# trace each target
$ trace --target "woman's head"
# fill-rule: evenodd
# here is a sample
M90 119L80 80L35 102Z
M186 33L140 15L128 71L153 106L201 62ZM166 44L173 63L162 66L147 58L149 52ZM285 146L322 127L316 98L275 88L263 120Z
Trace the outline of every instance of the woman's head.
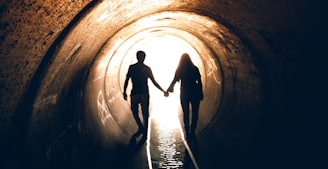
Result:
M193 63L188 53L183 53L180 59L180 63L179 64L180 66L187 65L193 65Z
M180 59L180 60L179 64L177 68L177 72L179 72L179 74L184 74L190 71L194 66L194 65L189 55L190 54L184 53L183 53Z

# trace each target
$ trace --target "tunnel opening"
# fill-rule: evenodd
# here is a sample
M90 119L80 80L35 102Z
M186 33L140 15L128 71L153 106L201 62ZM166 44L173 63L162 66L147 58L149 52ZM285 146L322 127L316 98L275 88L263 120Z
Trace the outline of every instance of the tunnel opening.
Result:
M256 68L252 63L250 53L237 36L233 34L230 30L211 18L193 12L167 11L152 13L139 18L132 18L130 23L125 23L119 18L115 18L111 15L104 15L103 10L100 6L90 12L86 17L81 19L62 41L61 45L52 56L52 61L46 72L34 101L33 111L28 136L33 149L37 134L44 134L50 131L54 135L61 135L48 129L49 125L60 126L61 121L56 114L60 114L59 110L67 110L60 103L61 95L66 89L71 90L78 72L83 72L82 82L86 80L85 86L81 87L74 96L84 98L72 104L76 111L80 113L78 121L73 127L79 136L85 136L84 140L100 151L114 154L127 144L135 129L135 125L129 109L129 104L122 99L122 82L128 65L132 63L137 49L144 49L150 60L159 60L157 50L151 50L164 47L155 40L164 40L161 38L169 38L168 43L180 42L184 45L177 45L180 50L190 52L193 59L200 69L203 83L205 100L201 103L198 133L204 140L211 136L218 136L214 140L208 141L208 145L214 145L221 141L231 152L242 147L241 140L245 141L251 132L255 130L256 117L260 106L261 95L255 96L251 93L258 93L261 83ZM58 147L47 145L43 153L48 152L48 156L42 158L52 159L58 155L56 151ZM165 54L173 56L178 58L182 51ZM57 142L64 142L65 138L59 137ZM162 75L155 69L155 77ZM173 77L172 69L168 74ZM115 25L115 29L107 29ZM164 53L160 58L166 58ZM90 33L84 34L87 29ZM94 26L98 27L94 32ZM151 102L157 102L154 98ZM162 65L157 67L163 69Z
M164 68L176 63L170 63L169 55L177 60L182 53L189 52L195 63L199 66L202 75L202 80L204 84L204 91L205 95L210 96L204 99L204 104L201 103L199 125L198 131L202 130L211 121L219 107L220 99L222 75L219 65L214 58L213 54L209 47L196 36L189 32L175 26L170 26L166 25L153 27L149 28L142 26L136 30L135 25L146 25L147 21L141 20L130 26L124 28L115 34L102 49L97 56L97 60L94 64L95 66L92 70L88 86L87 96L92 98L88 100L95 100L96 98L92 93L100 93L102 102L106 99L105 103L99 104L98 109L93 102L90 106L91 112L95 112L96 116L100 116L104 128L107 119L114 119L124 129L127 136L132 134L131 127L136 125L130 122L131 116L128 103L122 100L122 86L128 66L135 60L135 54L137 50L145 50L147 57L145 62L150 64L155 61L160 62L160 66L154 64L149 66L154 67L154 74L157 79L166 74L161 71L171 71L170 75L172 79L163 81L167 86L173 78L175 69L170 69ZM175 48L171 46L164 46L164 38L168 38L170 44L181 43L178 51L174 51ZM170 23L172 19L167 19L167 14L160 14L166 18L164 24ZM153 16L152 20L157 22L161 21L158 16ZM122 131L118 130L116 135L121 135ZM156 76L157 70L162 72ZM202 111L202 106L207 109ZM214 96L208 93L216 93ZM99 113L99 107L103 110ZM120 43L119 39L124 39ZM156 42L161 39L160 43ZM106 108L103 108L105 104ZM109 122L108 124L113 124Z
M270 1L263 3L259 1L242 2L234 1L175 1L171 0L155 1L140 1L122 0L117 3L111 0L104 1L80 1L76 3L69 1L59 3L50 1L44 2L20 2L8 1L1 3L1 18L3 22L1 35L2 61L1 83L2 101L1 134L2 158L0 165L9 168L69 168L66 162L89 160L88 155L98 153L85 153L85 158L75 150L87 149L87 145L76 148L68 144L77 144L74 140L92 144L89 152L106 151L107 146L110 153L115 154L113 147L118 147L124 138L106 138L103 134L114 132L103 126L101 121L89 122L98 115L85 110L88 101L85 97L85 85L90 72L99 53L110 39L123 28L133 24L140 19L163 12L178 13L188 13L183 22L187 25L197 14L213 20L218 29L205 20L199 25L191 23L191 27L179 25L180 19L173 15L168 15L149 21L163 32L164 27L169 28L166 32L173 36L184 38L180 33L189 33L200 39L213 54L213 60L219 65L222 76L220 102L213 118L198 134L199 154L209 154L209 159L200 159L202 168L210 168L211 161L218 161L217 168L227 168L232 163L241 165L233 168L242 168L252 166L275 168L321 166L322 152L322 120L318 120L320 109L312 92L314 88L318 90L318 85L312 86L311 83L318 80L310 77L320 75L320 66L316 66L316 74L311 69L310 63L317 61L313 57L322 55L324 43L320 43L324 34L322 27L323 5L306 0L298 2ZM19 162L26 157L31 160L32 167ZM108 106L105 94L99 97ZM262 127L254 139L256 126ZM174 29L179 30L178 35L173 35ZM209 59L203 59L205 66ZM189 44L198 49L193 42ZM122 131L131 131L123 127ZM104 132L95 132L104 128ZM262 123L257 126L258 119ZM120 40L126 40L125 36ZM251 142L251 146L246 145Z

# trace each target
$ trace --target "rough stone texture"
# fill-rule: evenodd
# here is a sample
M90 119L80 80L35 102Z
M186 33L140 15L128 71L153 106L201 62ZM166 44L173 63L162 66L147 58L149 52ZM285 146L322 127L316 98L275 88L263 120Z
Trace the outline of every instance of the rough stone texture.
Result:
M1 111L0 124L0 133L3 133L6 128L12 124L11 118L13 116L20 98L28 85L31 79L48 49L55 39L68 24L91 0L54 1L50 0L43 1L37 0L19 0L17 1L4 1L0 2L0 19L1 17L0 48L0 107Z
M306 128L303 124L312 124L316 108L310 106L310 90L305 90L311 82L311 62L315 60L319 51L315 51L323 44L315 44L322 34L323 8L326 7L324 1L300 0L203 0L198 9L219 20L241 37L243 41L253 49L256 57L254 59L263 73L268 97L273 113L293 112L282 116L285 124L272 124L281 127L274 132L284 132L281 136L291 139L289 145L293 145L291 137L295 135L299 138L303 135L311 133L311 137L305 139L316 138L314 134L321 131L312 132L317 128ZM58 0L54 1L50 0L18 0L14 1L0 0L0 7L0 116L0 148L7 145L1 145L11 126L16 124L12 118L15 114L20 99L29 85L31 79L49 48L61 32L72 20L91 0L72 0L66 1ZM311 110L310 118L305 112L299 111ZM178 1L186 4L186 11L189 7L186 1ZM285 142L281 138L273 141ZM289 124L289 120L298 122ZM304 130L297 129L300 125ZM310 53L309 58L304 56ZM280 110L286 108L290 110ZM306 140L298 144L307 142ZM293 147L297 151L297 146ZM305 49L306 54L302 53ZM304 107L299 105L308 105Z
M0 66L0 101L1 113L0 126L3 129L11 125L11 118L16 108L18 102L43 57L54 40L63 29L72 19L90 0L66 1L23 1L4 1L0 2L1 17L0 48L1 59ZM314 8L321 4L313 1L287 1L283 0L275 1L261 1L257 0L247 1L210 1L199 4L203 9L202 5L215 16L220 18L231 25L237 32L251 40L262 53L264 58L258 58L270 64L275 61L277 65L282 63L284 58L278 59L271 54L276 53L284 48L281 43L285 37L283 35L293 33L295 30L299 32L303 31L310 25L315 25L318 20L316 17L321 13L315 13ZM271 73L277 73L282 70L278 67L278 70L272 69ZM267 48L265 41L272 45L271 48Z

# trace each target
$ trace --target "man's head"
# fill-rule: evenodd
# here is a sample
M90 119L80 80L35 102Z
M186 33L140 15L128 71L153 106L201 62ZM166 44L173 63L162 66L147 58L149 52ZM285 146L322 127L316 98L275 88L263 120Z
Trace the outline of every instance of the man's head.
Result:
M138 62L142 62L141 63L145 60L145 58L146 55L144 51L137 51L136 55L137 57Z

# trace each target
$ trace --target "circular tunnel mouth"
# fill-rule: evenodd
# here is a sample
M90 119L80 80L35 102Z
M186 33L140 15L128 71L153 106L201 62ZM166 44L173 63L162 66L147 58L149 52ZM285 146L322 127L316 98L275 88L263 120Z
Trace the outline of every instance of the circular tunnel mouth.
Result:
M200 106L197 133L200 134L215 130L228 138L232 135L224 133L236 129L237 135L241 135L239 129L244 127L249 131L253 130L244 126L254 119L259 108L261 98L251 93L260 93L260 83L258 73L252 62L251 54L240 39L226 27L209 17L194 12L172 11L153 12L142 17L138 11L128 19L109 15L107 11L99 6L90 11L86 17L82 18L68 34L51 58L51 63L46 71L35 99L29 131L37 134L44 131L41 126L49 127L48 122L66 115L78 108L83 111L81 119L86 130L80 132L87 135L93 141L110 148L114 148L119 144L128 144L131 136L136 130L136 125L131 112L129 103L122 98L123 82L129 65L135 61L135 54L137 50L144 50L147 56L145 61L153 70L155 78L165 89L172 79L178 61L182 53L189 53L193 61L198 67L202 76L204 96ZM155 104L161 104L156 98L164 98L150 83L151 110ZM69 105L70 109L66 111L68 97L72 94L83 99L76 99L78 103ZM78 83L79 78L83 79L82 91L75 89L74 85ZM233 125L244 125L241 127L233 127ZM175 101L175 104L180 106L179 101ZM181 114L181 108L176 111ZM240 119L245 119L242 124ZM179 88L179 84L174 87ZM236 140L242 139L232 138Z
M129 103L124 100L122 96L123 84L129 65L136 62L136 51L141 50L146 51L146 58L145 63L152 68L156 80L166 89L173 78L180 56L184 53L188 53L191 57L194 63L199 69L202 77L204 96L200 106L197 132L201 131L210 123L217 112L220 106L222 90L222 73L218 57L219 53L213 46L213 42L209 43L211 34L208 30L214 30L215 22L206 17L198 15L194 13L180 12L163 12L150 15L142 18L124 27L109 39L98 54L92 68L88 82L88 87L86 104L94 115L95 120L99 122L101 128L108 128L106 132L112 132L116 137L125 137L125 141L136 130ZM153 104L159 104L157 97L165 97L150 84L150 113ZM175 104L180 104L179 100L174 94L172 99L176 100ZM175 85L176 91L179 91L179 85ZM181 115L181 108L178 108L177 112ZM89 100L98 100L96 104ZM115 123L116 129L112 128ZM127 133L123 136L122 133Z

